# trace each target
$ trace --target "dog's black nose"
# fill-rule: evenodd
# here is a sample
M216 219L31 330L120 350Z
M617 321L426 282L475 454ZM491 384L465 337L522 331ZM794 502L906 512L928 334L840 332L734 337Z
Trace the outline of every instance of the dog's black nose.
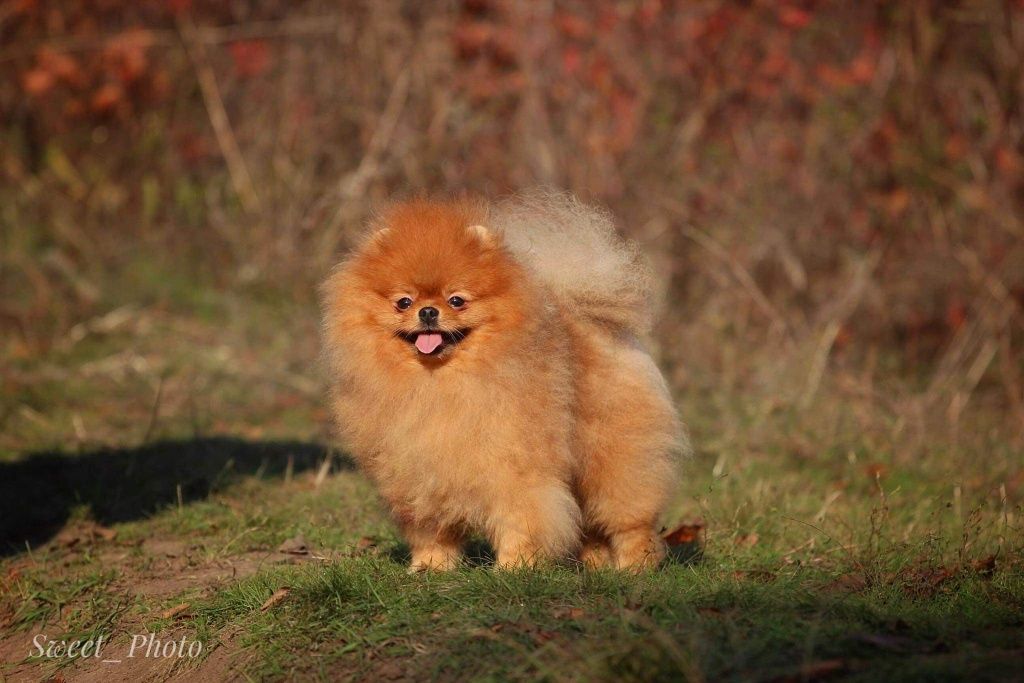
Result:
M437 308L428 306L420 309L418 313L419 318L423 323L430 324L437 323L439 312Z

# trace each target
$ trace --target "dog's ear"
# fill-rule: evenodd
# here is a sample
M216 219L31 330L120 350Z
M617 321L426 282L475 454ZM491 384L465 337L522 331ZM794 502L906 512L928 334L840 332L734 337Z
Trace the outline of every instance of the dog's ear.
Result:
M497 241L491 230L484 226L479 224L468 226L467 230L483 244L484 246L491 247L495 246Z

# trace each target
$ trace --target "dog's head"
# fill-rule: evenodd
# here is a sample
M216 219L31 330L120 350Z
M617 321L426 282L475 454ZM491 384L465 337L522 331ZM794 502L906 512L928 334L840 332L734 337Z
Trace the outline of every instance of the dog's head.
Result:
M485 226L486 212L481 206L468 202L441 203L422 200L399 204L382 215L366 241L327 284L325 294L329 331L333 336L358 335L358 340L376 345L379 355L389 362L417 362L430 368L458 360L459 356L477 354L484 346L524 343L514 336L523 319L523 271L503 247L500 236Z

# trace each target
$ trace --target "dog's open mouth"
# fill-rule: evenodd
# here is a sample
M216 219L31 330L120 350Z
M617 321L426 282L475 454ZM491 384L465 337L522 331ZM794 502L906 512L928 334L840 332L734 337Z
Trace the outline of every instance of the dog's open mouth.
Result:
M439 355L446 349L457 344L466 338L470 333L472 329L467 328L453 331L439 330L421 330L400 333L401 337L414 346L421 355Z

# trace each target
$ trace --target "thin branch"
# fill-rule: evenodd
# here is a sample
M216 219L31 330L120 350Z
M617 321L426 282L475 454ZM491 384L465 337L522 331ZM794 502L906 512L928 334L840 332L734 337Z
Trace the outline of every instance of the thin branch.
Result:
M758 285L748 270L720 244L708 234L694 227L687 225L682 225L682 233L702 247L718 259L728 266L737 282L746 290L759 309L771 320L784 331L789 332L790 328L786 320L770 301Z
M339 229L349 216L351 200L363 193L370 180L378 173L384 153L391 141L408 98L411 82L411 69L408 62L396 78L363 156L356 168L339 181L336 199L339 205L329 225L325 230L321 253L334 253L340 238Z
M337 14L282 21L270 21L252 22L215 27L195 27L195 40L207 45L258 39L286 39L300 37L335 35L342 20ZM106 48L110 42L122 36L123 31L100 36L74 37L37 41L27 45L16 45L0 52L0 63L31 56L43 49L58 53L87 52ZM139 39L147 46L174 47L179 45L179 35L177 31L161 29L146 29Z
M251 213L259 209L261 204L247 166L239 148L218 88L215 75L209 62L204 43L198 38L196 28L190 19L184 18L179 21L179 28L184 45L195 70L211 124L214 129L219 148L226 162L233 187L245 210Z
M147 444L151 438L159 417L160 407L162 402L165 378L162 374L159 379L155 397L151 408L149 420L142 441L143 444Z

